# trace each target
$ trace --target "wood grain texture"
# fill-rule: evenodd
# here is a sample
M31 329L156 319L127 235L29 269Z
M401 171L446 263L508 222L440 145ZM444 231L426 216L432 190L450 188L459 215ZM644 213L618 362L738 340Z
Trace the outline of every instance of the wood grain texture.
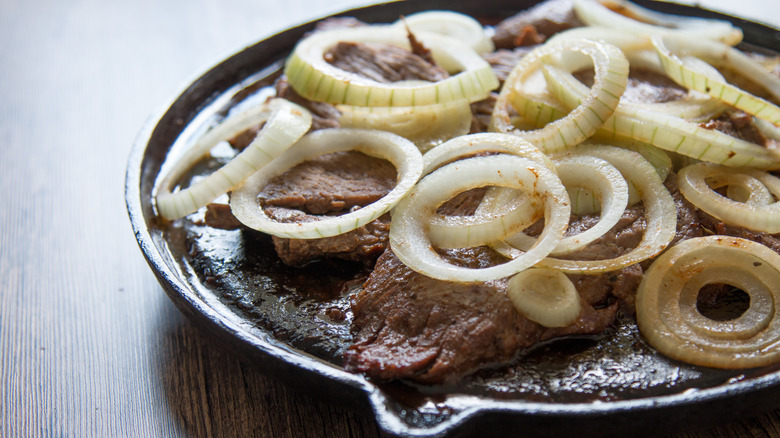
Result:
M123 196L124 171L132 140L150 113L198 73L239 48L296 23L362 3L355 0L297 0L274 2L250 0L128 1L74 0L0 0L0 243L0 436L146 436L375 437L379 433L372 417L337 407L284 387L195 327L171 304L142 258L127 220ZM780 410L747 420L679 435L685 437L780 436Z

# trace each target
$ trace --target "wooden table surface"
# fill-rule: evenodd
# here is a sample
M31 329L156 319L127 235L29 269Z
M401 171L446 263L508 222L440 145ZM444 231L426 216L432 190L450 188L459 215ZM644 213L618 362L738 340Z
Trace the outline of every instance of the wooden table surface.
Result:
M123 192L125 165L134 137L148 116L205 68L247 45L294 24L367 2L352 0L214 0L166 1L144 0L0 0L0 299L0 436L176 436L371 437L380 434L371 416L346 410L292 391L263 375L254 365L226 349L186 319L168 299L145 262L135 240L126 213ZM724 436L780 436L780 410L741 421L679 434L687 437ZM780 24L778 0L732 2L712 0L699 2Z

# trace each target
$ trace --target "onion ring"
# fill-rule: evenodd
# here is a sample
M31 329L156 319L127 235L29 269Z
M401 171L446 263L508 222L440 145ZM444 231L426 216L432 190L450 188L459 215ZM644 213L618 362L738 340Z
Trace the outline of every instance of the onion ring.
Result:
M416 186L394 209L389 238L391 249L406 266L424 275L441 280L461 282L487 281L508 277L536 264L555 248L565 232L570 212L568 197L562 184L554 172L538 163L525 158L510 155L475 157L448 164L427 175ZM502 264L483 268L470 268L453 265L444 260L434 249L426 233L430 219L440 205L460 192L490 185L517 188L544 199L545 215L545 226L535 246L521 256Z
M280 237L305 239L329 237L345 233L360 227L376 219L390 210L414 185L422 174L422 157L415 145L409 141L392 133L381 131L338 129L327 129L313 132L302 138L295 146L255 173L230 194L230 208L237 219L248 227ZM398 182L392 190L378 201L341 216L327 217L313 222L295 223L277 222L267 216L257 201L257 195L270 180L303 161L322 155L347 150L355 150L390 161L398 169Z
M780 255L763 245L744 239L722 236L709 236L682 241L658 258L647 271L639 287L636 301L637 319L640 331L655 349L672 358L696 365L723 368L757 367L776 362L780 356L780 314L776 307L780 299ZM720 283L731 284L750 295L750 308L735 320L717 321L704 317L696 308L696 296L703 285Z
M312 117L308 110L284 99L276 98L266 104L253 108L235 118L231 118L206 133L180 160L159 184L156 196L157 209L165 219L174 220L180 218L196 211L236 186L258 169L286 150L307 132L312 122ZM264 120L266 123L249 146L222 167L205 178L188 187L172 193L174 185L182 176L189 169L216 145L254 126L260 125Z
M599 127L611 116L617 106L626 86L628 74L628 61L618 48L610 44L586 40L576 40L565 38L538 47L524 56L511 72L498 96L491 121L490 131L511 133L527 139L546 153L556 153L575 146L594 134ZM513 126L510 111L513 108L519 112L524 105L523 97L529 93L523 88L528 78L539 69L549 56L568 52L572 52L585 54L592 59L595 73L593 86L586 97L567 115L546 125L542 128L531 131L522 131Z

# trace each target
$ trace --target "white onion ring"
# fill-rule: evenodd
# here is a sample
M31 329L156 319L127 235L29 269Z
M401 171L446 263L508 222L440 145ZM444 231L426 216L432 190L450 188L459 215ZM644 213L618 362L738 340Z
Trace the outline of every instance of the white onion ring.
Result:
M653 167L638 153L611 146L599 145L583 145L575 149L574 153L588 155L604 159L617 168L627 180L636 186L644 203L646 221L646 230L638 246L627 253L611 259L601 260L566 260L549 257L539 262L538 266L556 268L568 273L594 275L617 270L653 257L665 249L675 236L677 212L671 195L666 188ZM504 242L498 242L490 246L507 257L513 257L523 253L522 251Z
M723 196L716 192L708 185L707 180L725 174L742 174L761 182L774 197L780 199L780 178L754 169L733 169L715 166L705 163L697 163L681 169L678 175L678 183L681 193L693 204L709 214L730 224L772 234L780 232L780 201L768 203L769 198L759 190L751 190L752 195L748 202L740 202ZM716 188L725 184L725 183L716 184Z
M406 266L424 275L441 280L461 282L489 281L510 276L532 266L551 252L559 242L565 231L570 213L568 197L562 184L553 171L528 159L510 155L475 157L448 164L427 175L417 185L394 209L389 238L391 249ZM535 246L521 256L502 264L484 268L469 268L453 265L444 260L433 248L426 232L431 217L442 203L463 191L490 185L516 188L544 198L546 225Z
M338 129L327 129L313 132L302 138L295 146L255 173L230 194L230 208L237 219L248 227L279 237L305 239L329 237L345 233L360 227L376 219L390 210L414 185L422 174L422 157L415 145L409 141L392 133L381 131ZM390 161L398 170L397 184L390 192L376 202L341 216L327 217L313 222L295 223L284 223L275 221L266 215L262 207L258 204L257 195L269 181L297 164L321 155L348 150L354 150Z
M599 221L587 230L575 235L568 236L563 238L551 255L561 255L580 250L610 230L620 219L628 203L628 184L618 169L605 160L591 156L583 155L564 156L555 161L557 171L562 182L570 194L573 187L588 188L591 193L595 193L601 204L601 213ZM535 242L536 239L521 232L504 240L512 246L525 250Z
M677 56L683 53L687 56L696 55L728 54L732 52L739 53L737 50L719 43L710 41L700 41L689 39L654 37L652 41L666 72L675 82L684 87L704 93L755 116L771 122L776 126L780 126L780 108L769 101L753 95L731 84L720 78L703 74L699 69L693 68ZM780 98L780 78L765 74L760 83L768 88L774 94L776 98ZM748 62L757 64L742 53L738 71L749 70ZM763 67L757 69L763 71Z
M431 32L454 38L481 54L493 52L495 49L492 41L479 21L470 16L452 11L440 10L430 10L405 16L392 24L405 30L408 28L414 34L421 32Z
M406 107L444 103L460 100L477 101L487 97L490 91L498 87L498 80L489 64L470 48L454 38L428 32L422 32L416 35L431 51L437 63L450 72L459 71L452 76L436 82L406 81L391 83L382 83L339 69L324 60L323 55L329 48L340 42L386 43L409 48L409 42L405 30L391 25L373 25L351 28L343 28L321 31L300 41L286 62L285 71L291 86L301 95L312 100L338 104L386 107Z
M344 128L365 129L375 129L395 133L414 142L423 153L445 141L468 133L472 123L472 114L470 104L466 99L442 104L422 105L411 107L367 107L344 105L337 106L341 114L339 119L340 127Z
M586 24L604 26L621 30L629 34L650 35L665 35L669 34L687 38L718 40L731 45L736 45L743 39L742 31L727 21L693 17L686 17L661 13L644 8L625 0L574 0L574 9L577 16ZM639 19L632 19L607 7L605 3L617 9L624 9L628 15L639 17Z
M156 198L157 208L161 215L167 219L172 220L180 218L196 211L236 186L258 169L269 162L288 148L306 133L311 125L312 117L308 110L284 99L278 98L229 119L209 131L176 163L176 167L170 171L158 186ZM213 173L190 186L173 193L174 184L195 164L218 143L229 139L254 126L259 126L262 122L266 123L252 142L229 162Z
M780 359L780 314L776 307L780 300L780 255L761 244L740 238L721 236L710 236L687 240L679 243L659 257L646 272L638 290L636 302L637 320L640 331L657 350L669 357L696 365L724 368L756 367L771 364ZM701 315L696 307L696 300L702 285L729 283L750 295L750 306L744 314L733 320L715 321Z
M507 295L516 309L528 319L546 327L565 327L571 325L579 318L581 311L580 296L571 280L559 270L540 268L531 268L514 275L509 281L507 287Z
M468 216L453 216L433 215L428 236L434 245L441 248L457 248L479 246L504 238L525 228L540 218L542 214L541 203L538 198L526 196L520 197L513 189L495 187L490 189L474 215ZM455 138L433 149L423 156L424 164L423 175L427 174L444 164L459 159L485 153L506 153L530 159L553 170L554 165L551 160L528 141L514 135L494 133L478 133Z
M652 106L621 102L614 113L601 127L598 134L602 138L610 136L631 138L661 148L701 160L733 167L749 166L766 169L780 169L780 152L734 137L719 131L706 129L675 116L661 112ZM556 81L555 93L570 104L575 104L587 97L587 87L570 74L563 74L553 68L547 68L547 80Z
M498 96L490 126L491 131L514 134L527 139L546 153L556 153L575 146L594 134L599 127L611 116L617 106L626 86L628 74L628 61L618 48L610 44L586 40L576 40L565 38L538 47L524 56L511 72ZM511 109L513 108L522 114L521 109L524 104L523 97L529 93L524 88L526 80L541 67L551 55L568 52L581 53L592 59L594 68L594 84L585 98L567 115L546 125L542 128L531 131L521 131L512 124Z

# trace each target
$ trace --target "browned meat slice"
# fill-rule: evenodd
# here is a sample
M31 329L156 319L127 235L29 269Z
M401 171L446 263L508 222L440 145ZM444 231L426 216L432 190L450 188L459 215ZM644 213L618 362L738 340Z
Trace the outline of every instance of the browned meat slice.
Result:
M730 236L742 238L754 241L764 245L776 252L780 254L780 234L772 234L755 231L742 227L728 224L716 218L701 210L696 211L703 227L708 231L713 234Z
M381 198L394 187L396 179L396 171L392 164L384 160L353 151L329 154L302 163L289 170L279 177L273 179L259 194L262 204L267 207L273 206L298 209L311 214L323 214L348 211L356 206L364 206Z
M583 25L574 14L572 0L550 0L541 3L529 9L507 19L498 24L493 38L496 48L511 49L515 47L539 44L555 33Z
M499 49L493 52L483 55L483 57L491 66L501 84L506 80L510 73L519 62L531 49L527 47L519 47L511 50L507 49Z
M489 127L493 111L498 94L493 92L485 99L475 102L471 104L472 120L470 129L470 133L474 133L487 132Z
M228 204L215 202L208 205L207 206L204 218L204 223L210 227L227 230L233 230L243 227L243 225L232 213Z
M329 154L299 164L273 180L258 195L265 210L273 218L283 222L317 220L316 215L341 214L374 202L393 189L396 179L396 170L389 162L354 151ZM291 265L301 265L314 260L326 257L333 257L362 262L369 265L383 252L386 246L390 218L386 216L357 230L338 236L319 239L287 239L273 236L273 241L278 254L285 263Z
M720 131L737 138L760 145L775 148L779 146L775 140L767 138L759 129L755 124L752 116L739 110L731 109L722 113L715 118L707 122L698 125L706 129Z
M426 383L445 383L456 380L481 368L510 361L520 352L541 340L569 334L591 334L603 332L614 320L618 307L614 305L598 309L586 303L579 321L572 326L561 329L547 329L527 319L517 312L505 294L506 280L471 284L447 282L433 279L417 273L404 266L389 249L382 255L362 291L354 299L353 306L356 341L345 354L345 362L348 369L381 379L406 379ZM474 248L461 250L448 250L445 254L461 263L482 266L499 262L502 258L487 248Z
M324 54L324 58L327 62L343 70L380 82L388 83L409 80L437 81L448 77L447 71L409 50L388 44L341 42Z
M284 263L291 266L300 266L312 261L327 258L335 258L363 263L370 266L383 253L387 246L390 220L389 215L385 215L362 227L340 235L326 238L312 239L287 239L274 236L272 240L277 254ZM320 219L317 217L304 214L296 210L295 220L303 221ZM272 207L270 215L277 217L282 216L282 209Z
M354 17L333 17L317 22L317 23L313 32L321 31L325 31L334 29L338 29L360 27L367 25L366 23L361 21Z
M289 84L286 77L282 77L275 85L277 97L281 97L306 108L312 113L312 125L311 130L315 130L340 127L339 121L341 114L339 110L334 106L327 103L308 100L299 95Z

